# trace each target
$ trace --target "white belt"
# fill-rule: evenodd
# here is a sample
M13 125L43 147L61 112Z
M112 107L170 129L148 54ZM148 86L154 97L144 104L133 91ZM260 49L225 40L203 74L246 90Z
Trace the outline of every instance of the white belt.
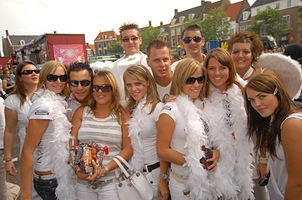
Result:
M172 175L174 179L180 183L182 183L183 184L187 182L188 177L187 176L179 175L177 174L172 171L170 174Z
M56 178L54 174L44 175L39 175L34 172L33 173L33 178L40 180L48 180L55 179Z

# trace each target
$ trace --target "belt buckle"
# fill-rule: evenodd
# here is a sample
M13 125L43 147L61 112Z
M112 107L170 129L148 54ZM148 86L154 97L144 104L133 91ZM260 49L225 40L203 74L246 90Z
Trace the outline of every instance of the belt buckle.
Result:
M100 186L100 182L96 180L89 182L91 188L95 190L96 189ZM101 185L101 187L102 187L102 186Z

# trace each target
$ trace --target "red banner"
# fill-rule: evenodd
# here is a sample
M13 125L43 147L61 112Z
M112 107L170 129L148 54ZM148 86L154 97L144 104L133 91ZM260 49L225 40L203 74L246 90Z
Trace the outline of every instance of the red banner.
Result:
M63 64L68 65L71 63L76 62L85 62L85 56L84 52L85 50L83 45L79 44L66 44L64 45L53 45L54 55L56 61L58 61Z

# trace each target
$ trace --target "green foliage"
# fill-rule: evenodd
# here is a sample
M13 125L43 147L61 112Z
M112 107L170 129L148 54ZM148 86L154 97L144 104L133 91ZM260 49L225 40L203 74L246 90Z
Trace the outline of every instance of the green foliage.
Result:
M108 45L108 52L111 54L121 54L123 53L123 49L120 42L116 42L112 43L109 47Z
M201 25L203 34L206 40L221 40L225 39L229 36L229 32L231 27L228 17L224 11L220 8L217 7L211 10L210 10L203 21L201 21L199 25Z
M144 52L148 44L152 41L156 39L162 39L162 32L160 28L152 27L153 26L149 26L144 28L142 28L144 29L139 32L141 32L142 42L141 46L141 50Z
M269 9L260 12L255 16L253 20L252 25L249 30L249 31L257 33L259 35L270 35L275 36L278 34L280 34L285 31L288 30L289 26L282 14L277 10L276 9L268 8Z

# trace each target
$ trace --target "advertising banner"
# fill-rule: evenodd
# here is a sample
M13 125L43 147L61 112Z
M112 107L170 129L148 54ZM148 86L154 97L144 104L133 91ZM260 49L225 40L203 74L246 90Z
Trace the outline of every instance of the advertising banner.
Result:
M65 65L69 65L70 63L77 62L86 62L85 57L84 50L85 52L84 46L81 44L66 44L62 45L53 45L54 54L55 60Z

